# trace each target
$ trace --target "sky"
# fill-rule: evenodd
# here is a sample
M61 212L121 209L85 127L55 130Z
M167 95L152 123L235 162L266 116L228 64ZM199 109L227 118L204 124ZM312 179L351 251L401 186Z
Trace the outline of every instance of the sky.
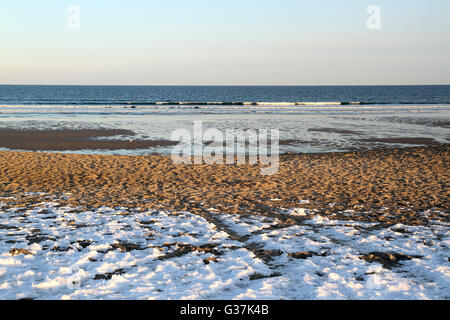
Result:
M83 84L164 85L293 85L450 84L450 0L344 0L340 1L332 0L221 0L70 0L0 0L0 84ZM368 28L367 20L377 18L366 11L373 4L380 9L379 29ZM73 5L80 9L78 29L73 11L66 11Z

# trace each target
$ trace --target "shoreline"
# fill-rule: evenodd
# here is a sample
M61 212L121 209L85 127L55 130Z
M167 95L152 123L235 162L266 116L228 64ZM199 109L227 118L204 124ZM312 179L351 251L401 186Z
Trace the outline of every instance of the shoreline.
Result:
M329 103L325 102L309 103L281 102L276 103L266 102L268 103L260 102L256 103L239 102L226 104L220 103L199 103L187 103L150 103L146 104L138 103L110 104L53 104L10 104L0 104L1 109L13 108L11 109L28 108L44 109L55 108L67 109L74 108L99 109L171 109L213 109L218 108L227 110L228 109L261 109L312 110L320 109L329 110L355 110L359 109L363 110L382 109L431 109L435 108L442 109L450 109L450 103L446 104L441 103L439 104L421 104L417 103L407 104L402 104L396 103L390 104L382 103L378 104L374 103L367 104L347 103Z
M0 129L0 148L4 148L8 151L20 151L54 152L63 151L68 154L78 151L87 151L91 154L100 153L107 151L129 150L131 156L135 152L148 150L152 154L168 155L167 150L161 153L162 149L178 145L180 141L163 139L150 139L147 135L141 136L132 130L120 128L107 128L98 126L94 128L75 129L60 127L61 128L44 129L28 128L28 129L5 127ZM346 129L339 129L323 126L308 128L308 132L331 134L339 134L351 137L345 149L329 151L324 153L343 152L349 152L390 148L401 145L406 147L439 145L444 144L437 139L427 136L411 136L379 138L365 135L358 131ZM278 145L291 147L310 146L319 146L321 143L294 138L278 139ZM292 150L284 150L279 154L310 154L323 152L304 152ZM204 141L202 146L220 147L221 145L211 141ZM447 123L435 124L444 127ZM351 143L361 144L356 147ZM244 148L248 148L247 140ZM160 148L161 150L156 149L150 150L152 148ZM226 146L225 142L222 147Z
M365 221L391 223L422 224L427 222L418 212L433 209L442 211L427 218L448 221L450 191L450 144L436 146L382 149L348 152L280 155L280 170L275 176L260 176L260 165L174 165L169 156L159 155L136 156L122 155L95 155L6 151L0 151L0 201L17 207L38 202L41 196L28 193L41 192L65 198L61 203L78 206L95 207L103 206L186 211L201 214L211 209L224 213L273 215L285 210L301 207L326 216ZM16 199L4 199L12 196Z

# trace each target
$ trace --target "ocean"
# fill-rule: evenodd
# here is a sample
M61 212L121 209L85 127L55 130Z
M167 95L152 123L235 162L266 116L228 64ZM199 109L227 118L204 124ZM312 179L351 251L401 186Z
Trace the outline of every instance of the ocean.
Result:
M409 105L419 104L424 105L450 105L450 86L76 86L0 85L0 105L109 105L114 106L133 105L238 105L263 103L276 104L297 103L301 105L316 104L320 102L326 104L346 104L351 103L363 105L390 105L394 104Z
M132 130L136 134L132 139L151 140L170 140L174 131L178 129L186 129L192 132L194 121L201 121L204 129L214 128L224 132L228 129L278 129L280 133L280 152L306 153L347 151L388 147L412 146L425 144L448 143L450 139L450 86L56 86L0 85L0 129L84 129L99 128ZM84 150L75 152L110 154L170 154L171 148L167 146L133 150ZM118 136L114 139L129 139L130 137Z

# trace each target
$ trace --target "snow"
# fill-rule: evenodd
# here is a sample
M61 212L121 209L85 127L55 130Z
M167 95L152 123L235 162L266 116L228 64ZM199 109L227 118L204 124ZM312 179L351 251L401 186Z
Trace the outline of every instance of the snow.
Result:
M309 209L303 208L293 208L295 209L288 210L286 213L287 215L300 216L307 216L309 213Z
M272 217L253 215L238 216L211 211L211 219L187 212L141 211L140 209L112 208L85 209L59 206L57 202L45 202L22 208L0 208L0 299L274 299L450 299L450 240L448 223L433 221L423 226L394 225L384 226L379 224L337 220L317 215L308 210L306 217L298 213L303 210L291 209L305 220L292 225L282 224L285 213ZM361 257L376 252L410 255L388 267L379 262L367 261Z

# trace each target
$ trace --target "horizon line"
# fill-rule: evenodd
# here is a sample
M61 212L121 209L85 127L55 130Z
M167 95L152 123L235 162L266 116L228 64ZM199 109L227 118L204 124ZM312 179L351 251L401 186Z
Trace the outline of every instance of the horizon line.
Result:
M146 87L144 86L153 87L211 87L304 87L313 86L317 87L324 86L322 87L345 86L450 86L450 83L444 84L30 84L22 83L24 84L15 83L11 84L5 83L0 83L0 86L139 86Z

